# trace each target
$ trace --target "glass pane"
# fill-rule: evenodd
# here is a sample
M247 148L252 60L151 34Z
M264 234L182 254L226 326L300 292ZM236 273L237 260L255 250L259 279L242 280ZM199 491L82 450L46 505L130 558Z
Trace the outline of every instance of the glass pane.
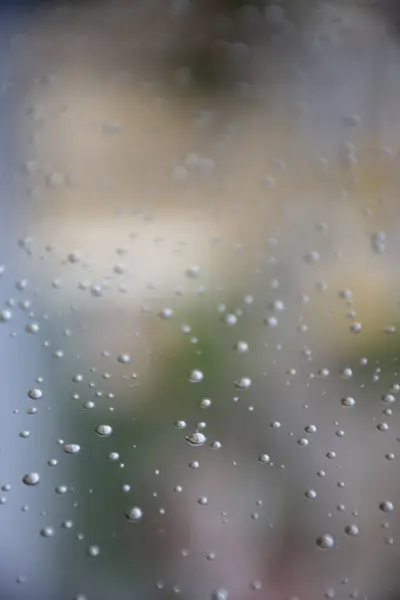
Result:
M2 387L0 453L0 597L9 600L171 600L312 600L338 598L393 600L400 589L398 573L399 425L397 399L400 388L398 357L400 214L399 202L400 52L396 7L378 3L278 0L274 3L185 0L100 0L77 3L4 3L1 8L0 162L0 374Z

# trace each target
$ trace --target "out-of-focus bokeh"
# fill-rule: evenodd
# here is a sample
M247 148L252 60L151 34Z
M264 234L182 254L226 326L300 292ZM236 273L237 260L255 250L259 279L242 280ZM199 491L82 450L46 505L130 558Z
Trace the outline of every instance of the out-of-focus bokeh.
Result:
M397 7L393 2L322 1L97 0L67 3L12 2L0 6L0 153L0 371L2 396L0 450L0 598L6 600L171 600L295 600L342 599L397 600L400 588L397 566L400 559L399 376L400 136L400 38Z

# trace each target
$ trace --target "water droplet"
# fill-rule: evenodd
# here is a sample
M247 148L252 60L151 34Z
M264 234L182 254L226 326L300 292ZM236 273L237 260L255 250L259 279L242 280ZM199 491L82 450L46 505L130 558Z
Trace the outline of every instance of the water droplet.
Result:
M315 491L316 490L310 489L305 492L305 495L307 499L315 499L317 495Z
M317 538L316 543L318 547L324 550L330 549L334 547L335 543L334 537L330 534L323 534Z
M351 536L357 536L359 533L359 529L357 525L353 524L349 525L348 524L345 528L345 531L346 535Z
M211 600L228 600L229 596L229 595L228 591L224 588L219 588L215 590L214 590L211 595Z
M64 451L68 454L74 454L79 453L80 449L80 446L77 444L65 444L64 447Z
M345 397L341 399L341 404L345 407L351 407L355 406L356 402L355 402L354 398L350 397Z
M248 352L249 348L249 346L247 342L243 341L238 341L235 345L234 347L237 351L238 353L243 354Z
M239 388L240 389L248 389L251 385L251 379L248 377L242 377L242 378L235 382L235 387Z
M126 512L126 518L131 522L137 522L141 520L143 516L143 511L140 507L136 506L134 506Z
M6 322L10 321L12 317L12 313L10 310L4 309L0 311L0 322Z
M40 534L41 536L46 538L53 537L55 532L54 533L54 528L50 526L46 526L40 530Z
M197 369L195 369L191 371L189 375L189 381L193 383L197 383L202 381L204 377L204 376L203 372Z
M28 391L28 396L32 399L36 400L41 398L43 396L43 392L39 389L32 389Z
M345 367L347 368L342 369L341 373L341 377L344 379L348 379L352 377L352 369L349 367Z
M305 427L305 431L310 434L315 433L316 433L317 429L315 425L311 424L310 424Z
M22 479L24 484L31 486L37 485L38 484L40 480L40 476L39 474L35 472L30 472L32 473L25 474Z
M273 328L271 327L275 327L278 325L278 321L276 317L274 316L270 316L266 318L265 319L264 321L267 326Z
M165 307L167 308L163 308L160 312L159 315L162 319L167 320L171 318L173 316L174 312L172 308Z
M194 432L185 437L187 441L191 446L202 446L207 440L206 436L203 433L199 432Z
M270 462L270 456L267 454L263 454L259 456L259 462L265 464Z
M358 334L362 329L362 324L359 322L354 322L350 327L350 331L355 334Z
M389 425L387 423L383 422L377 425L377 428L379 431L386 432L389 430Z
M186 271L186 276L190 278L197 278L200 276L201 272L201 270L199 266L195 265L188 267Z
M118 356L117 361L122 364L127 364L130 362L131 358L129 354L125 353Z
M203 398L200 403L200 407L204 409L209 408L211 406L212 402L210 399L206 398Z
M97 545L90 545L87 551L88 556L92 557L96 557L100 555L100 547Z
M394 510L394 506L392 502L390 501L384 501L379 504L379 509L383 512L388 513L393 511Z
M97 434L101 437L107 437L111 435L113 431L111 426L107 425L99 425L95 430Z

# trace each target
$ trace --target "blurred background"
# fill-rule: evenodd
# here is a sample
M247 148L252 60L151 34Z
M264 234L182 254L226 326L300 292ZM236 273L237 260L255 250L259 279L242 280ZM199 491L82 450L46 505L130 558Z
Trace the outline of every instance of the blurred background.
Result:
M400 12L395 2L292 0L260 1L222 0L99 0L66 2L1 2L0 154L0 380L2 385L0 453L0 598L6 600L171 600L311 600L337 598L396 600L400 594L399 561L399 394L400 206L398 201L400 148Z

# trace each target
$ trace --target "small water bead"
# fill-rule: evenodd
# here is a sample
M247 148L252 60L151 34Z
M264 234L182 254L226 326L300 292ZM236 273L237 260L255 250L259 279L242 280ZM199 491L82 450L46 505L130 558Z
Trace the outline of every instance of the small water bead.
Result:
M262 589L262 583L258 580L256 580L251 583L251 588L254 590L258 591Z
M68 521L64 521L62 524L63 529L72 529L73 525L74 525L72 520L66 520Z
M162 320L167 320L173 317L174 312L172 308L167 307L162 309L161 310L159 313L160 318L164 319Z
M58 463L59 462L55 459L49 459L47 463L49 467L50 466L53 467L57 465Z
M350 327L350 331L351 333L358 334L362 329L362 324L359 322L354 322Z
M200 405L201 408L206 409L210 407L212 403L211 399L205 398L201 400Z
M392 325L385 327L383 330L383 332L389 335L393 335L396 331L396 327L393 325Z
M277 312L281 312L284 311L285 308L284 303L283 301L279 299L275 299L269 306L270 309Z
M318 374L319 377L328 377L329 373L329 369L323 368L324 369L319 369Z
M22 479L23 483L30 486L34 486L38 484L40 480L40 475L36 472L30 472L32 473L25 474Z
M130 355L126 353L122 353L124 354L120 354L117 358L117 361L122 364L126 364L130 363L131 359Z
M306 263L310 264L318 262L320 259L320 255L318 251L314 250L313 250L311 251L310 251L304 255L304 259Z
M238 319L236 315L232 313L228 314L224 317L225 324L226 323L228 326L232 326L236 324Z
M335 540L333 536L330 534L323 534L316 539L316 543L318 547L324 550L331 549L333 548L335 544Z
M315 425L311 424L310 424L305 427L305 431L310 434L315 433L316 433L317 429Z
M125 513L125 515L129 522L137 522L141 520L143 516L143 511L140 507L136 506L135 506L131 508Z
M99 284L95 285L92 285L90 288L90 292L93 297L98 298L102 297L104 293L104 289L102 285L97 285ZM83 285L85 289L87 287L84 282L80 285Z
M217 450L222 448L222 443L216 440L217 441L212 442L210 445L211 448Z
M379 431L386 432L389 430L389 425L387 423L383 422L377 425L377 428Z
M193 461L189 463L189 467L193 469L195 469L199 468L200 465L198 461Z
M394 508L394 506L392 502L390 501L384 501L379 504L379 508L381 511L386 513L393 512Z
M394 384L393 384L390 391L393 393L398 393L400 390L400 385L396 383Z
M200 497L197 502L199 503L197 504L204 506L208 504L208 498L204 496L202 497Z
M35 388L28 391L28 397L34 400L37 400L43 397L43 392L39 389Z
M251 379L248 377L242 377L242 378L235 382L235 387L241 389L248 389L251 385Z
M28 430L24 430L19 432L19 437L24 438L25 438L29 437L30 433Z
M175 428L178 429L183 429L187 427L187 426L186 422L182 420L179 420L175 422Z
M37 323L31 323L27 325L25 329L28 333L35 334L39 332L40 328L39 324Z
M261 454L258 459L259 462L263 464L266 464L270 462L270 456L267 454Z
M111 426L107 425L99 425L95 430L99 437L109 437L113 432L113 430Z
M40 530L40 534L41 536L46 538L53 537L55 532L53 527L50 526L46 526Z
M68 261L73 264L78 263L79 263L81 259L81 255L80 252L75 251L68 254Z
M26 412L28 413L26 414L36 414L37 412L37 408L35 407L30 407L32 408L28 408Z
M348 524L345 528L345 531L346 535L351 536L357 536L359 533L359 529L357 525L353 524L349 525Z
M302 447L307 447L309 445L309 441L305 438L300 438L297 443Z
M97 545L92 545L87 549L87 553L89 557L93 557L94 558L100 555L100 547Z
M87 401L81 406L86 409L91 409L95 408L95 403L92 401Z
M199 432L194 432L186 436L186 441L192 446L198 447L204 445L207 440L206 436L203 433Z
M247 342L243 341L239 341L235 344L234 349L240 354L244 354L248 352L249 350L249 346Z
M187 268L185 273L187 277L193 279L198 278L201 274L201 268L197 265L193 265Z
M329 460L330 459L336 458L336 453L334 451L330 451L326 453L326 456Z
M228 591L224 588L217 588L219 589L214 590L211 595L211 600L227 600L229 599L229 595Z
M350 407L354 407L356 403L353 397L345 397L341 399L341 405L347 408Z
M266 318L265 318L264 322L266 326L270 327L271 328L275 327L278 325L278 321L276 317L274 316L270 316Z
M381 396L381 398L382 402L387 403L387 404L395 402L396 398L391 394L385 394Z
M82 382L84 378L82 374L76 374L72 377L72 381L76 383L80 383Z
M349 367L347 367L343 369L342 370L340 374L341 374L342 379L348 379L352 377L353 373L351 368Z
M62 485L55 487L55 492L60 495L67 493L69 487Z
M13 315L11 311L6 309L4 309L0 311L0 322L4 322L3 323L7 322L11 320Z
M281 423L278 421L272 421L270 424L270 428L274 429L278 429L281 428Z
M117 452L110 452L108 455L108 459L112 462L118 461L120 457L119 453Z
M64 452L68 454L75 454L79 453L80 450L80 446L77 444L65 444L64 447Z
M192 383L198 383L202 381L204 377L204 376L203 372L198 369L195 369L191 371L189 375L189 381Z
M315 491L316 490L310 489L305 492L305 497L308 499L315 499L317 495Z

